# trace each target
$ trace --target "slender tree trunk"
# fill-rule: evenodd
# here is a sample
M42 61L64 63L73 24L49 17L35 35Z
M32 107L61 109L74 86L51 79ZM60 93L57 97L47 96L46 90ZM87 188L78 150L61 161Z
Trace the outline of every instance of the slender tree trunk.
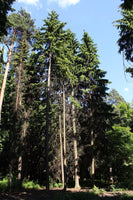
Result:
M18 73L18 78L17 89L16 100L15 111L16 113L18 109L18 105L21 109L22 106L22 102L21 91L21 86L22 72L22 61L21 61L19 66Z
M21 111L22 106L22 102L21 89L22 85L21 87L22 72L22 59L18 67L18 75L17 90L16 99L15 110L16 114L18 111L18 107ZM20 149L20 154L18 160L18 180L21 188L22 180L22 144L23 136L21 136ZM20 118L19 120L21 120Z
M91 164L91 171L92 183L92 187L94 187L95 171L95 164L94 151L93 153L94 149L93 151L94 145L94 134L92 129L91 131L91 157L92 155Z
M14 29L12 38L12 42L9 50L8 57L8 58L5 71L3 80L1 89L0 94L0 120L1 122L1 117L2 107L3 101L5 90L7 78L10 64L12 53L14 42L15 28Z
M93 89L89 94L90 108L91 109L90 114L91 123L90 124L91 128L90 132L91 142L91 172L90 172L92 183L92 187L94 187L95 173L95 164L94 149L94 138L93 123L94 123L92 119L93 117L94 109L92 109L91 100L92 102Z
M22 175L22 155L20 155L18 159L18 180L21 185Z
M9 164L9 192L11 192L12 182L12 174L13 164L13 160L11 160Z
M79 182L78 169L78 153L77 146L76 131L76 126L75 111L75 106L72 102L72 116L73 128L74 142L73 140L74 144L74 160L75 174L75 188L80 188ZM72 91L72 97L74 97L74 91Z
M66 171L67 167L66 160L66 126L65 121L66 123L65 114L66 114L65 107L65 93L64 82L63 84L63 132L64 146L64 190L66 190Z
M60 145L60 151L61 165L61 170L62 184L63 189L64 187L64 170L63 157L63 150L62 137L62 131L61 118L61 112L59 115L59 131Z
M28 126L27 126L28 112L25 111L24 117L24 121L22 134L21 139L21 150L20 155L18 159L18 180L20 183L20 188L22 186L23 172L23 155L24 147L25 143L24 140L26 136L26 133Z
M49 53L49 62L48 75L47 90L47 104L46 119L46 190L49 191L49 109L50 93L50 85L51 69L51 53Z
M61 171L62 185L63 189L64 187L64 171L63 156L63 149L62 134L62 125L61 114L61 110L59 110L59 131L60 145L60 152L61 166ZM61 94L59 90L59 104L61 105L60 101L61 99Z

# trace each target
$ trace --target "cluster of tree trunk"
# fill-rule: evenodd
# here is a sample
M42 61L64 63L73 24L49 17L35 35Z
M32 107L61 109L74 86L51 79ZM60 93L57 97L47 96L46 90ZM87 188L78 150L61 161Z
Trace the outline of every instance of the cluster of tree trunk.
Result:
M17 13L12 13L8 18L11 26L7 30L8 35L3 38L1 45L9 49L7 62L1 62L0 69L3 82L1 82L0 101L1 130L0 141L0 161L2 164L0 167L0 175L4 176L9 173L9 181L11 190L12 174L17 174L20 187L24 178L38 180L40 184L45 184L48 191L51 184L61 182L64 189L70 184L75 183L75 188L79 188L87 180L91 181L88 183L93 187L96 181L100 182L110 183L110 167L112 170L112 176L117 177L115 181L121 181L121 177L125 177L125 172L128 167L128 174L130 174L133 153L132 120L133 114L131 108L115 90L112 91L112 96L107 93L109 81L105 77L105 72L99 68L100 63L98 57L97 48L88 33L84 32L81 43L78 42L71 30L64 29L66 23L60 22L58 14L54 11L50 13L39 31L35 29L34 22L26 11L22 9ZM3 71L4 66L5 72ZM125 166L126 162L127 168Z

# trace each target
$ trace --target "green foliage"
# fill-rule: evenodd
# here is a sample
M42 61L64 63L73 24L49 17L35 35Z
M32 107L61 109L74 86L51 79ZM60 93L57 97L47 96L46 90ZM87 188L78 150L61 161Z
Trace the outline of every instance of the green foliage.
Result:
M126 126L124 127L129 126L130 126L131 120L132 122L133 115L133 111L130 104L131 103L121 102L117 104L115 108L116 112L118 113L120 120L119 119L119 124L121 124L121 126Z
M126 60L131 61L132 61L133 57L132 56L132 44L133 38L132 34L133 24L132 25L133 17L133 9L129 11L126 10L122 10L121 13L123 17L122 19L116 21L116 25L117 27L120 31L119 36L120 34L120 39L118 41L119 48L119 52L123 52L125 56Z
M125 59L129 62L131 62L132 63L125 67L127 68L126 71L132 74L130 75L133 76L133 68L130 66L132 66L133 58L133 36L132 32L133 28L133 5L133 1L125 0L123 4L121 6L121 11L122 19L116 21L115 24L117 28L119 31L119 41L118 39L119 51L121 53L123 53Z
M132 200L133 199L133 195L132 194L124 193L120 194L122 193L118 193L116 199L121 200Z
M111 104L112 105L117 105L118 103L125 102L126 103L123 97L120 95L119 94L115 89L112 89L109 93L107 97L107 103Z
M62 187L62 183L55 183L54 186L56 188L61 188Z
M106 192L105 189L101 188L100 189L96 186L94 185L93 189L92 187L92 191L95 195L96 194L102 195Z
M114 158L113 156L115 162L118 160L115 160L116 156L119 160L121 157L121 155L123 155L122 160L123 158L123 164L124 162L124 158L128 160L128 156L130 156L132 151L133 151L133 135L131 131L130 133L130 128L128 127L122 127L118 125L114 125L112 130L106 133L106 137L108 138L108 141L110 141L110 145L109 148L113 148L113 152L112 152L114 156ZM112 142L112 146L111 144Z
M121 192L129 189L125 188L120 188L115 185L111 185L110 184L109 189L112 193Z
M8 22L7 17L8 12L12 10L12 3L16 0L3 0L5 1L1 0L0 3L0 37L8 33L7 32L6 30Z
M120 5L122 9L129 10L131 10L133 7L133 0L123 0L121 1L125 1Z
M102 182L109 179L109 167L112 166L114 179L118 182L126 182L127 177L133 177L132 173L133 169L133 138L131 128L130 128L133 116L131 106L125 102L123 98L114 90L110 93L109 102L105 101L107 94L107 86L109 82L105 77L106 73L99 68L100 63L96 45L86 31L84 32L81 44L75 39L75 35L70 30L64 31L65 23L60 22L58 15L55 11L49 13L47 19L44 19L44 23L40 30L32 37L34 33L34 24L28 13L22 9L20 12L11 14L8 18L17 31L14 51L10 68L4 102L2 119L1 124L0 147L0 163L4 163L0 167L0 171L3 178L8 172L8 167L11 160L13 161L13 173L17 174L18 157L23 154L23 176L27 178L27 174L34 179L44 184L46 181L46 173L45 169L46 163L46 153L45 149L46 135L46 115L47 89L48 71L49 63L51 63L51 82L49 108L49 152L50 178L50 187L61 187L60 147L59 142L59 112L62 120L62 101L63 85L65 86L66 100L65 98L66 108L66 137L67 149L66 158L68 162L67 169L68 183L72 181L73 184L74 166L73 138L72 121L72 104L75 106L74 113L76 128L76 138L78 147L79 159L79 164L78 168L81 182L86 178L90 186L90 177L89 175L92 155L95 159L96 173L96 179L99 184L102 176ZM83 199L88 198L92 195L83 193L73 194L65 194L64 199ZM39 189L41 187L33 181L23 180L23 188ZM103 195L105 191L94 186L93 193ZM7 41L10 45L10 31L12 34L12 27L11 26ZM116 105L112 114L112 104ZM93 132L93 145L91 145L92 137L91 132ZM60 181L56 182L58 176Z
M36 190L41 189L41 187L37 182L31 181L25 179L24 181L23 179L22 187L26 189L38 189Z
M5 178L2 179L4 180L0 180L0 191L3 192L7 191L9 186L9 181L7 177Z

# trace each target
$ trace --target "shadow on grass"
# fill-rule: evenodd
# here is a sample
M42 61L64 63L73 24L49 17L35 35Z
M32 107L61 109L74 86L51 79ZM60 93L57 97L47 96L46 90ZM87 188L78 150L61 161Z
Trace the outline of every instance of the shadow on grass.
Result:
M0 196L0 200L133 200L133 195L131 196L125 193L123 194L108 194L108 196L106 196L107 194L98 195L91 192L83 191L84 192L76 191L64 191L60 190L56 189L58 190L51 190L48 192L45 190L27 190L19 192L7 193L1 193Z

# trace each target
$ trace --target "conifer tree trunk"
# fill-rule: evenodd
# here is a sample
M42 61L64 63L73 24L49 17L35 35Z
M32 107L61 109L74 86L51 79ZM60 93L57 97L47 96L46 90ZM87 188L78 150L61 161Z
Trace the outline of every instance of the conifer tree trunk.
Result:
M80 188L79 182L78 169L78 153L77 146L76 131L76 126L75 111L75 106L72 102L72 118L73 128L73 132L74 138L73 136L74 140L73 138L74 146L74 160L75 174L75 188ZM72 97L74 97L74 91L72 91Z
M91 127L90 133L91 141L91 172L90 173L92 181L92 187L94 187L95 172L95 165L94 150L94 138L93 123L95 122L92 121L94 110L92 109L91 100L92 102L93 89L92 92L89 93L90 107L91 110L90 111L91 125L90 123Z
M66 190L66 171L67 167L66 158L66 126L65 121L66 123L65 114L66 114L65 111L66 113L65 108L65 91L64 82L63 84L63 132L64 146L64 190Z
M24 147L25 143L24 140L26 136L26 132L28 127L27 125L28 113L29 112L25 111L24 118L23 131L22 129L21 143L20 145L22 146L20 147L21 149L20 155L18 159L18 180L20 183L20 188L22 186L23 172L23 157Z
M59 115L59 131L60 145L60 151L61 165L61 170L62 184L63 189L64 187L64 170L63 157L63 149L62 136L62 131L61 118L61 112Z
M13 165L13 161L12 158L9 164L9 192L11 192L12 182L12 173Z
M3 80L1 89L0 94L0 120L1 122L1 117L2 107L4 95L6 85L7 77L9 69L11 59L12 53L14 42L15 29L14 27L13 33L12 40L8 55L8 59L6 65L6 67Z
M63 150L62 135L62 124L61 115L61 111L59 111L59 131L60 145L60 152L61 166L61 170L62 184L63 189L64 187L64 171L63 156ZM59 101L61 99L61 95L59 91Z
M19 65L18 72L18 79L17 88L16 101L15 110L16 114L18 111L18 107L21 111L22 107L22 100L21 89L22 85L21 87L22 72L22 59ZM22 181L22 163L23 165L22 156L22 147L23 139L23 135L21 136L20 147L20 154L18 160L18 180L20 184L20 188L21 187ZM20 118L19 120L21 120ZM20 117L21 119L21 116Z
M51 68L51 53L49 53L49 61L48 74L47 89L47 104L46 119L46 188L48 192L49 190L49 108L50 92L50 84Z
M17 88L16 101L15 109L16 113L18 109L18 105L21 109L22 105L21 91L21 86L22 72L22 60L19 65L18 74L18 79Z
M20 155L18 159L18 180L21 186L22 174L22 155Z
M92 183L92 187L94 187L95 171L95 164L94 151L93 153L94 149L93 151L94 145L94 134L92 129L91 131L91 157L92 155L91 160L91 173Z

